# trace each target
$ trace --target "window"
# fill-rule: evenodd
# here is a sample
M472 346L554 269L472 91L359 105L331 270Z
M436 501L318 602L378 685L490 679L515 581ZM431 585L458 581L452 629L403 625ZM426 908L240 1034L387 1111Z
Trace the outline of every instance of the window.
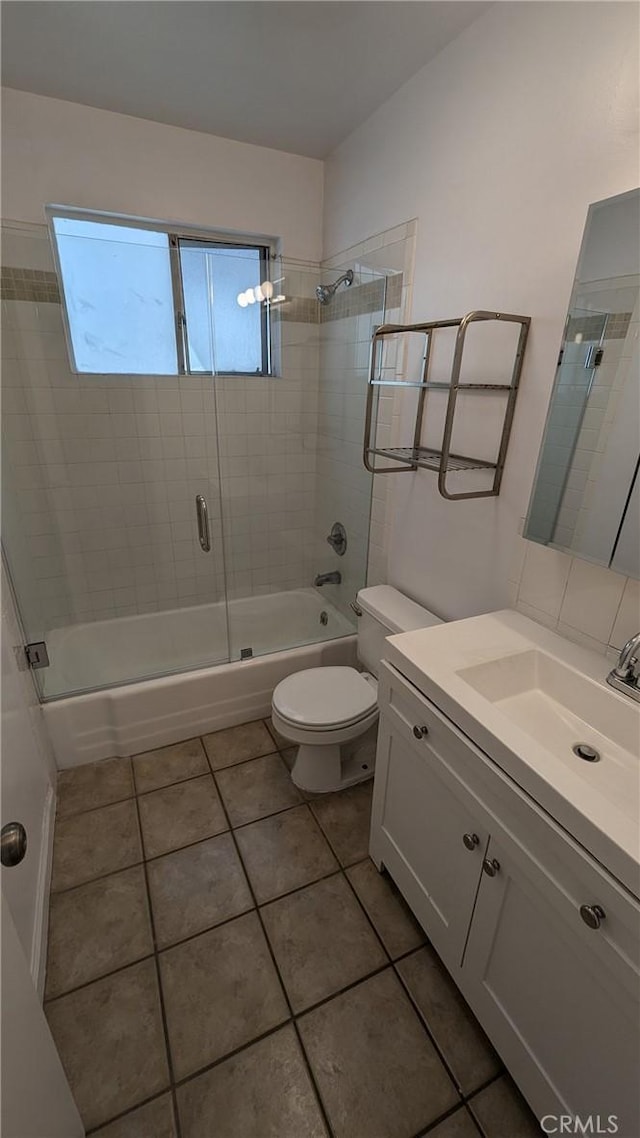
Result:
M63 297L72 368L80 373L165 375L188 374L218 374L273 375L271 363L270 289L268 280L271 249L268 245L240 243L174 232L160 224L133 223L104 215L49 207L48 211Z

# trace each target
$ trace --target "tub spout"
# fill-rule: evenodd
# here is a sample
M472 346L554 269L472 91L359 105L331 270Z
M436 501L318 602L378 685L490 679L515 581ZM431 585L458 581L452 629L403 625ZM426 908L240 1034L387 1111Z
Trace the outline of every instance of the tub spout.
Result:
M342 580L341 572L337 570L317 575L314 582L314 586L321 586L325 584L340 584Z

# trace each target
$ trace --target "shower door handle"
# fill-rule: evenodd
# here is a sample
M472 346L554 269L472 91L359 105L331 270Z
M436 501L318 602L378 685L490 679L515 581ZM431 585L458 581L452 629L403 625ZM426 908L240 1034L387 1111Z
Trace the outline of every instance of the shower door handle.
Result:
M196 509L199 541L201 547L204 552L209 552L211 548L209 531L208 512L207 504L203 495L199 494L196 497Z

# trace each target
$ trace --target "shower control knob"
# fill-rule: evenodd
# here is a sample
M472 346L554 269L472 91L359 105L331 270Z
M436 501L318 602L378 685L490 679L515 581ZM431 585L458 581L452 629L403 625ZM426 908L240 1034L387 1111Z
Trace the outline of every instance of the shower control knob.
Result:
M579 910L582 919L587 926L593 930L597 930L607 915L601 906L597 905L582 905Z
M495 858L489 859L488 857L483 860L483 870L488 876L493 877L500 871L500 864Z
M473 833L465 833L463 836L463 842L467 850L473 851L479 844L479 838L477 834Z
M429 728L425 725L414 725L412 730L414 735L417 739L421 739L427 736L429 732Z

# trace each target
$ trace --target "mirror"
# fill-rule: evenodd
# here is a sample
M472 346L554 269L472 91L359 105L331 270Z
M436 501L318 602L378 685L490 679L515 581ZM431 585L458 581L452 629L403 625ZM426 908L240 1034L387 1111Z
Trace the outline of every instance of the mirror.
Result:
M524 534L527 539L546 544L636 578L640 577L640 491L638 470L640 450L640 374L638 361L640 189L592 204L588 212Z

